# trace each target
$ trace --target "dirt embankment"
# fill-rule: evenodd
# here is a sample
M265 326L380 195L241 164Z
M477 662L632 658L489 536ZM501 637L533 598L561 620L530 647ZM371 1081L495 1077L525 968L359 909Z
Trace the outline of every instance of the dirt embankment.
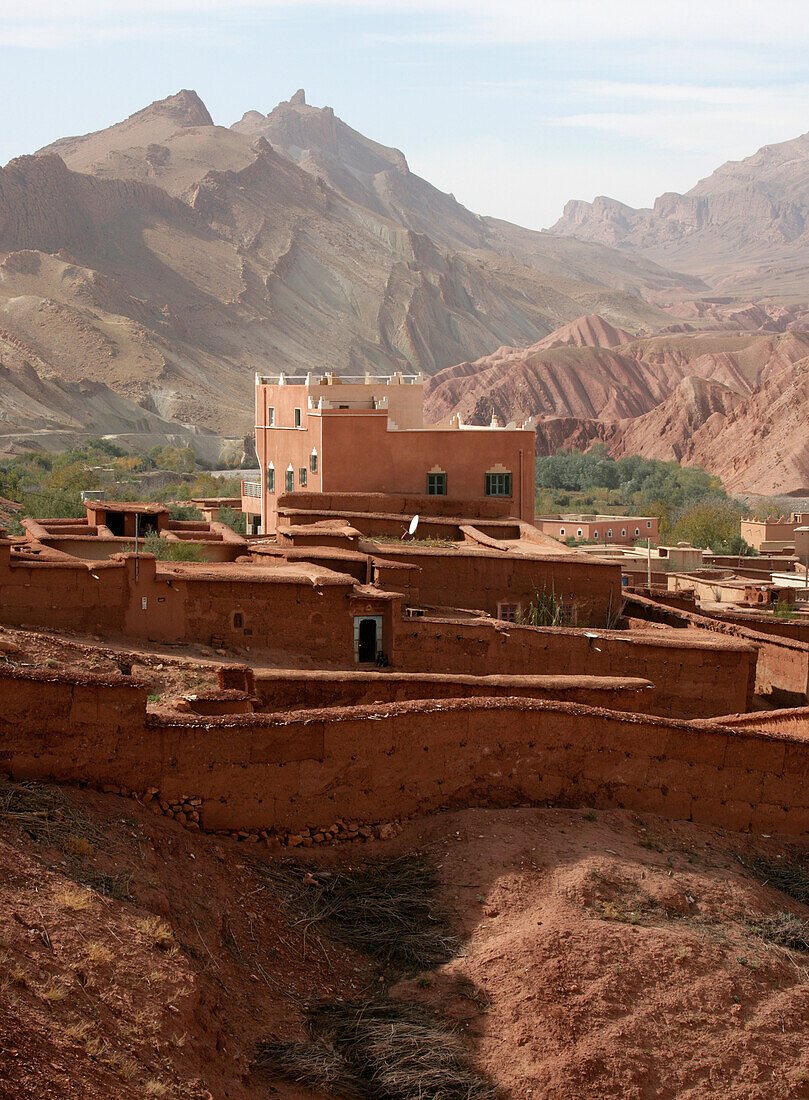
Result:
M385 995L419 1005L437 1025L453 1024L474 1068L513 1097L740 1098L809 1097L809 1057L804 1042L809 1014L809 954L799 948L809 908L761 880L787 866L800 887L804 853L770 838L753 839L632 814L524 808L447 813L412 822L398 839L308 853L314 874L300 879L304 892L360 863L420 851L438 870L442 899L460 944L448 961L406 974L392 962L370 957L293 903L271 875L279 859L260 845L194 834L121 798L11 783L0 790L0 1049L0 1097L18 1100L172 1097L196 1100L282 1096L300 1100L317 1094L252 1066L257 1044L266 1039L303 1040L305 1006L320 998L360 1003ZM771 861L748 870L757 857Z

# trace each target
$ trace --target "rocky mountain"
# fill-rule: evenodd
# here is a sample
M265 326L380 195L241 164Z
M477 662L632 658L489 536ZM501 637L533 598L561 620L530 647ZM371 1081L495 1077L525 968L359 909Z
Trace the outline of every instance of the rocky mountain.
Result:
M325 108L310 107L301 92L266 115L250 111L231 128L217 126L196 93L183 91L97 133L66 138L0 169L0 452L28 444L60 446L83 433L105 431L152 443L156 435L190 440L209 460L227 438L236 450L251 429L254 371L435 371L488 354L501 345L529 345L585 313L599 312L614 329L653 331L671 320L648 300L654 293L699 295L703 283L605 246L548 236L475 215L410 171L403 154L363 137Z
M790 141L767 146L739 162L727 162L685 194L670 192L657 197L652 208L635 209L611 198L598 197L591 203L578 200L567 202L562 218L549 231L554 234L617 247L704 278L715 291L725 295L758 297L777 294L791 300L807 300L809 294L809 132Z
M809 402L809 331L666 333L634 340L613 330L597 317L583 317L527 349L502 348L492 355L438 372L427 384L427 413L442 421L457 413L468 423L488 423L494 413L504 422L537 418L537 454L551 454L562 448L586 449L598 439L615 455L632 454L703 466L720 476L728 489L765 494L796 492L809 484L809 437L804 429Z

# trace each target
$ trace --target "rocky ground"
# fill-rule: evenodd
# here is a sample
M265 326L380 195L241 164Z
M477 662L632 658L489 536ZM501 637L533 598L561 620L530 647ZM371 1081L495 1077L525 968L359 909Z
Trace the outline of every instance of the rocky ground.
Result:
M809 1014L809 954L800 949L809 908L764 881L807 855L775 838L750 838L629 813L520 807L443 813L408 823L400 837L306 850L302 891L368 860L378 862L416 851L438 869L440 899L459 942L447 960L410 971L345 944L340 931L311 919L272 874L284 856L261 845L193 833L128 799L85 791L5 783L0 790L0 1097L18 1100L172 1097L196 1100L282 1096L296 1100L318 1095L253 1065L258 1044L267 1039L303 1040L305 1006L320 997L363 1003L383 995L421 1005L431 1021L456 1028L474 1069L511 1097L736 1098L809 1097L809 1055L804 1042Z

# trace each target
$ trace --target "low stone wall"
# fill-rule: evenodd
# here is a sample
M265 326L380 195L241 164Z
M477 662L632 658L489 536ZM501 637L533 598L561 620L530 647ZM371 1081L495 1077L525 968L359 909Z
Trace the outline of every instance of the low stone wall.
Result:
M208 829L319 830L337 820L382 821L452 805L508 804L516 800L567 806L626 807L738 830L804 834L809 828L809 741L802 737L707 722L681 722L566 703L523 699L469 699L407 702L286 714L201 718L144 716L145 688L122 677L76 677L0 671L0 767L14 777L88 784L146 794L159 807L191 806L198 819L186 823Z
M276 712L424 699L518 697L573 702L641 713L649 711L653 698L653 684L640 678L616 678L585 676L471 676L424 673L303 671L291 670L271 670L256 673L253 688L263 711Z

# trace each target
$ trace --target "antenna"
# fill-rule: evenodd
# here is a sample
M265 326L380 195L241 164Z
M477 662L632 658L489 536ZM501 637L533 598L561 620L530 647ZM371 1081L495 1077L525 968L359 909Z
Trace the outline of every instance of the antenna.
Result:
M412 537L416 531L418 527L419 521L419 515L415 514L411 520L408 528L406 533L401 536L403 540L406 534Z

